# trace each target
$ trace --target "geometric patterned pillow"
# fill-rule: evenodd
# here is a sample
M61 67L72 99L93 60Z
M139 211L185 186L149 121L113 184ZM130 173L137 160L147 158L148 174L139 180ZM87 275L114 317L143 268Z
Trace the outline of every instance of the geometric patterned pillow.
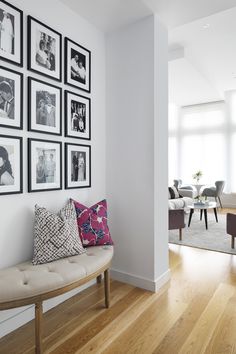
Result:
M168 188L169 194L169 199L174 199L181 198L181 197L176 187L174 186Z
M35 206L35 214L34 237L34 252L32 261L33 265L47 263L62 258L79 254L86 252L82 245L78 232L76 213L73 203L70 200L67 204L57 215L48 211L44 207Z
M113 245L113 241L112 241L107 222L107 204L106 200L103 200L90 207L87 207L82 204L78 202L74 201L75 206L77 215L77 221L80 237L82 241L84 247L93 246L109 245Z

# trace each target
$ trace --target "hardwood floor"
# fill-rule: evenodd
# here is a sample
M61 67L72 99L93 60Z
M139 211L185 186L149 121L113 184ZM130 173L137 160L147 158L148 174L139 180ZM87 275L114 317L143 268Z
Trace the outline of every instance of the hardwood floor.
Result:
M111 282L111 306L108 310L104 308L103 289L101 284L93 286L46 313L43 322L44 347L45 353L102 353L111 354L138 353L142 354L155 353L171 354L180 353L187 354L212 353L236 353L236 256L175 245L170 245L170 265L172 276L170 282L156 294L115 281ZM34 353L34 332L33 323L30 323L0 340L0 354Z
M231 213L236 214L236 209L234 208L218 208L217 211L219 214L224 214ZM209 212L213 212L213 210L211 209L209 209Z

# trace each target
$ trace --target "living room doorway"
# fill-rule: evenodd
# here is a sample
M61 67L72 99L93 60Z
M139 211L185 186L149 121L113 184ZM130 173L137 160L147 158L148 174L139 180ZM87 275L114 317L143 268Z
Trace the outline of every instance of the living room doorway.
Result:
M178 227L183 221L176 222L172 220L174 229L169 231L169 242L184 245L222 252L236 254L234 246L234 231L236 237L236 216L231 214L236 214L236 161L233 156L236 149L236 47L234 43L236 7L220 12L176 28L169 32L169 187L174 189L169 191L169 209L176 210L183 209L183 217L185 225L180 238Z

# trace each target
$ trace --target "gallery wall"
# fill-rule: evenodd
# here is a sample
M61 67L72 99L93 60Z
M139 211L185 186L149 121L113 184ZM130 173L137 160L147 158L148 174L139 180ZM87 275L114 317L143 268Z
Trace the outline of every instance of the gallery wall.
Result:
M37 2L30 0L11 0L12 4L24 11L24 64L22 68L1 61L1 65L24 74L24 112L23 116L24 124L24 130L0 128L0 134L23 137L23 194L0 196L0 269L7 267L31 258L33 249L33 231L34 207L36 203L49 209L54 212L58 211L66 202L71 197L89 205L100 200L106 196L106 177L105 173L106 151L105 92L105 41L104 34L73 12L59 1L55 0L41 0ZM33 16L62 34L63 38L62 74L64 74L64 36L66 36L90 50L92 62L91 95L64 84L64 76L61 83L31 72L26 69L27 65L27 15ZM64 124L62 124L63 136L55 136L27 131L27 79L28 75L60 87L91 98L91 141L86 141L64 137ZM28 193L27 170L27 137L32 138L59 141L91 145L92 152L91 171L91 188L64 190L64 148L62 149L63 167L62 181L63 189L58 191ZM0 312L0 337L14 328L33 317L33 309L23 312L26 308ZM55 300L45 304L45 308L53 305L59 300ZM61 105L64 118L64 98ZM12 318L16 313L21 315Z

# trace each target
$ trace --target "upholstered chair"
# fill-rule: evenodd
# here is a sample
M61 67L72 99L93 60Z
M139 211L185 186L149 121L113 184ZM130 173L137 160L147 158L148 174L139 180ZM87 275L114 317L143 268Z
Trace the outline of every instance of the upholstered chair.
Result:
M173 182L174 182L174 186L178 189L180 194L183 196L189 197L192 198L196 198L198 194L197 191L196 187L192 185L182 185L182 180L180 179L174 179Z
M170 230L177 229L179 230L179 240L182 241L182 230L185 226L184 217L184 209L178 209L176 210L169 210L169 225L168 229Z
M224 187L225 185L225 181L216 181L214 187L210 187L204 188L202 192L202 196L205 196L205 199L207 199L207 197L214 197L216 201L216 203L218 198L221 207L222 209L222 203L220 198L223 192Z
M180 188L182 184L182 180L180 179L174 179L173 182L174 182L174 186L178 189Z
M226 222L227 234L231 235L231 248L234 249L236 233L236 215L231 213L227 213L227 218Z

